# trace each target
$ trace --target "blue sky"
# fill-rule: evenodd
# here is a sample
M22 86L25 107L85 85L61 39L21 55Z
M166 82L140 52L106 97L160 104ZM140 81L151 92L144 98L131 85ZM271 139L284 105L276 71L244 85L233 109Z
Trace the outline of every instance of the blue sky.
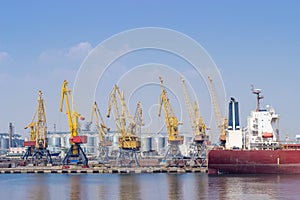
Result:
M39 89L43 90L46 103L49 130L53 130L53 123L60 130L66 130L66 117L59 112L59 102L61 85L64 79L68 79L72 87L77 72L87 53L104 40L115 34L129 29L152 26L172 29L183 33L191 37L204 47L219 68L224 81L228 98L233 95L240 102L241 124L245 126L246 118L251 110L255 107L255 98L250 91L250 84L262 89L265 97L262 103L272 105L281 116L280 129L292 137L300 133L298 122L298 114L300 110L299 78L300 24L299 1L194 1L178 3L171 1L109 1L110 3L102 1L1 1L0 6L0 92L1 96L0 111L0 132L7 132L9 121L14 124L15 132L24 133L23 127L29 123L35 111L37 95ZM127 68L130 68L130 59L139 57L134 55L125 60L119 62ZM107 91L97 91L98 95L107 96ZM99 102L105 106L101 110L106 111L107 102ZM204 115L208 113L209 108L203 108ZM211 101L205 98L204 103ZM151 58L144 61L151 62ZM208 120L210 116L203 116Z

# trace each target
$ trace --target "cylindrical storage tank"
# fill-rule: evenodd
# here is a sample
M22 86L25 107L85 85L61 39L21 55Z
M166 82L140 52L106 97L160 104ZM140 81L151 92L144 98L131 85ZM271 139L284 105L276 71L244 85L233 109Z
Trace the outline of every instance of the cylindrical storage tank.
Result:
M61 136L61 147L69 147L70 145L69 141L70 137L70 135L63 135L65 136Z
M158 152L159 152L166 147L167 143L167 139L163 136L162 135L158 135L158 136L153 137L152 148Z
M117 134L114 134L113 139L113 146L118 147L118 144L119 134L115 133Z
M53 137L51 137L53 136L49 137L45 140L47 140L47 143L48 147L53 147L54 145Z
M185 144L189 144L193 142L193 137L191 136L185 136L184 141Z
M152 138L150 137L145 137L141 139L141 148L142 152L152 151L150 150L152 150Z
M11 139L11 147L17 147L14 139Z
M51 147L49 146L54 147L61 147L61 138L57 135L53 136L55 135L52 136L47 139L48 141L48 146Z
M90 135L89 135L87 139L87 146L92 147L96 146L95 145L95 137Z
M18 144L19 147L22 147L24 143L24 139L19 139Z
M165 138L165 146L166 148L169 144L168 140L168 136L163 137Z
M8 149L9 147L9 138L7 138L3 137L2 139L1 137L1 149Z
M12 141L12 147L19 147L23 146L24 142L24 140L17 138L13 138Z

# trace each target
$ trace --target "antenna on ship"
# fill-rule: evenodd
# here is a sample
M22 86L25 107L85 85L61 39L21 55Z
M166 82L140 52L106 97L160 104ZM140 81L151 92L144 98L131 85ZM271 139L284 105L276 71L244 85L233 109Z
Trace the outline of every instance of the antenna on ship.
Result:
M257 106L256 111L259 112L260 110L260 99L263 99L264 98L262 94L260 93L262 92L261 89L254 89L254 87L255 86L251 85L251 90L253 94L257 95Z

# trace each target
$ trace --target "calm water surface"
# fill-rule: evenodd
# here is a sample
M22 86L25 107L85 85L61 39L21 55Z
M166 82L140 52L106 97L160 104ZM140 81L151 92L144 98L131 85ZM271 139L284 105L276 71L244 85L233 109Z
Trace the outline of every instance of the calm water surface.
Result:
M171 200L178 199L247 199L251 200L260 199L300 199L300 176L290 175L254 175L229 175L209 176L205 174L112 174L0 174L0 186L1 195L0 199L10 200L21 199L42 200L55 199L53 200L64 199L120 199L124 200L137 199L147 199L151 200L162 199L167 199Z

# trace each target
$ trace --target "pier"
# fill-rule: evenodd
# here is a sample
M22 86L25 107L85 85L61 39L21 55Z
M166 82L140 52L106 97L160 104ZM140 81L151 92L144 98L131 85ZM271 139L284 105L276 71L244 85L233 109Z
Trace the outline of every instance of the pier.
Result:
M8 168L4 168L0 169L0 173L3 174L59 174L102 174L106 173L111 174L126 174L157 173L207 173L207 167L200 168L174 167L133 167L135 168L127 167L98 167L84 168L73 166L68 169L62 169L61 166L53 166L45 167L47 166L39 167L35 166L33 167L26 167Z

